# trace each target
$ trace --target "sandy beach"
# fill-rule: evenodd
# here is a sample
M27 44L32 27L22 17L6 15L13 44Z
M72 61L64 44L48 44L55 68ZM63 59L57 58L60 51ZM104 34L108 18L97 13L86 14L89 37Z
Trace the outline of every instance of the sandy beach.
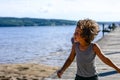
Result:
M27 63L23 64L0 64L0 80L43 80L43 79L48 77L55 72L57 72L55 71L59 68L58 67L54 67L46 65L38 64L30 63L26 64Z

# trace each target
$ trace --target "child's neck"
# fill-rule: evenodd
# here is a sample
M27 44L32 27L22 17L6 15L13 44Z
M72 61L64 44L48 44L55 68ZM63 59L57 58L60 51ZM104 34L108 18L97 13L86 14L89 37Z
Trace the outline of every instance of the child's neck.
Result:
M85 47L89 45L86 43L80 43L80 46Z
M79 47L81 51L84 51L88 48L89 44L85 42L81 42Z
M90 45L89 44L85 42L80 42L80 46L82 47L86 47Z

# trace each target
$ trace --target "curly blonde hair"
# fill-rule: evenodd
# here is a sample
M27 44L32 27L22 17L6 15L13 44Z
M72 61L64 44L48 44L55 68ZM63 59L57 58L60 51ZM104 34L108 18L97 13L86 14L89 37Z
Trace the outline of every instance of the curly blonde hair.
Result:
M80 34L84 39L85 37L85 41L89 44L91 43L91 40L92 42L97 34L98 34L99 30L99 26L96 21L89 19L85 19L83 20L79 20L77 23L77 27L81 29L82 31L82 33Z

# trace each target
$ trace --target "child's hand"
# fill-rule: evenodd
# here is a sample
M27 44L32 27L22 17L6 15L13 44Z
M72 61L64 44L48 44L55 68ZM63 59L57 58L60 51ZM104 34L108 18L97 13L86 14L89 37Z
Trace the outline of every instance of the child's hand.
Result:
M58 78L62 78L61 77L63 73L60 69L57 73Z
M119 69L118 67L117 72L120 73L120 68Z

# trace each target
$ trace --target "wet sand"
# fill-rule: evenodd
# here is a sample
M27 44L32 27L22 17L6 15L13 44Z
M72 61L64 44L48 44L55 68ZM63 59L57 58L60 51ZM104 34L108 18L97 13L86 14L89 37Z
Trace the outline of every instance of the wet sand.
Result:
M0 64L0 80L43 80L43 79L48 77L54 73L58 68L59 67L54 67L46 65L39 64L35 64L31 63L29 64Z

